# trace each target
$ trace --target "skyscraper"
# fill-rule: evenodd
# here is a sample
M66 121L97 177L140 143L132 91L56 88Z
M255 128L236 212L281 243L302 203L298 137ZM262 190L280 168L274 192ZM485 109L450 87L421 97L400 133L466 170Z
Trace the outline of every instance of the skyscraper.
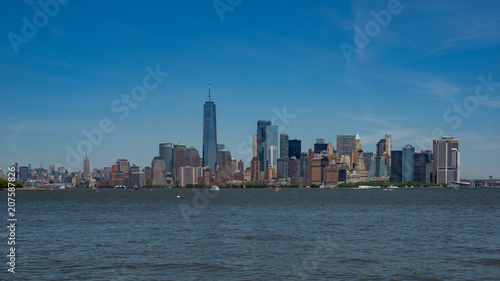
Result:
M156 156L152 161L151 167L152 177L152 185L155 186L166 186L166 177L165 179L166 173L166 166L165 161L163 158Z
M261 171L264 171L265 168L270 165L268 162L268 146L278 146L278 126L271 125L271 121L266 120L262 120L257 122L257 148L258 156L261 166Z
M268 167L273 167L275 170L277 167L277 158L278 160L277 146L271 145L272 146L268 146Z
M391 156L392 160L390 180L392 182L401 182L402 180L402 159L403 157L401 149L400 151L391 151Z
M189 165L188 160L187 153L187 149L186 145L180 142L174 145L173 152L173 161L172 176L175 184L180 180L180 167L184 167Z
M301 140L293 139L294 140L289 140L289 151L288 158L294 157L297 159L301 159Z
M391 158L392 144L392 140L391 136L386 134L384 138L380 140L377 144L376 156L386 156L388 160L388 165L391 165Z
M240 158L240 161L238 163L238 169L240 172L244 172L245 168L244 170L244 163Z
M257 134L254 134L253 137L252 147L253 149L253 156L251 157L258 157L257 138Z
M339 158L344 155L350 155L351 151L354 146L355 135L337 135L337 153Z
M232 158L230 153L229 150L223 149L217 153L217 166L219 166L220 172L221 170L223 180L227 179L232 173Z
M211 102L210 84L209 80L209 99L204 105L203 128L203 166L211 167L214 172L215 169L217 149L217 141L216 118L216 106L212 100Z
M287 163L289 159L289 137L287 134L283 133L281 134L280 135L280 145L279 149L280 153L279 154L279 158L284 159Z
M460 181L460 161L459 140L455 139L452 137L442 137L442 139L437 140L433 140L433 167L434 181L432 182L439 183L443 183L450 184L454 181Z
M415 164L414 157L414 147L413 147L409 144L407 144L402 150L402 180L403 182L412 181L414 180L414 162Z
M172 148L172 143L163 143L159 145L159 156L165 160L166 164L166 170L167 176L171 176L172 172L172 163L173 159L172 152L173 146Z
M420 153L415 153L414 158L414 180L418 182L430 182L430 175L432 171L432 151L423 151Z
M317 154L321 153L323 151L327 151L328 149L328 144L324 142L324 139L319 137L314 145L314 153Z
M84 181L88 182L89 180L90 182L90 174L89 163L89 159L86 152L83 163L84 177Z

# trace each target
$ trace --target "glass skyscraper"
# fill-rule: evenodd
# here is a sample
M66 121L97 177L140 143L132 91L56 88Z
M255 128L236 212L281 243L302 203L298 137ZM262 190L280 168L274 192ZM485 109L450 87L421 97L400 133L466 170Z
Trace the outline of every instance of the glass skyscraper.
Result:
M409 144L402 148L402 180L403 182L412 181L414 180L414 156L415 152L414 147L413 147Z
M210 87L210 81L209 83L209 100L204 104L203 127L203 166L207 166L213 169L211 170L215 172L215 166L217 161L216 157L217 153L217 140L216 117L216 106L212 100L211 102Z
M163 143L159 145L159 156L166 161L166 172L167 176L171 176L172 172L172 168L173 154L172 149L173 151L172 143Z
M268 166L272 165L268 162L269 156L268 150L269 146L274 146L278 147L278 126L271 125L271 121L266 120L262 120L257 122L257 152L261 165L261 171L264 171Z

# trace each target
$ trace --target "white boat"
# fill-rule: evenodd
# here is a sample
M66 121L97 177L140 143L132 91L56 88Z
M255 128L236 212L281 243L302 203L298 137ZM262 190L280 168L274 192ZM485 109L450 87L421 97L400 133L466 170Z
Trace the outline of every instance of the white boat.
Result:
M210 189L210 190L214 190L218 191L219 189L219 187L215 185L213 185Z
M282 189L278 187L277 186L274 190L275 192L279 192L283 190Z
M387 188L391 189L395 189L400 188L396 186L392 186L392 185Z

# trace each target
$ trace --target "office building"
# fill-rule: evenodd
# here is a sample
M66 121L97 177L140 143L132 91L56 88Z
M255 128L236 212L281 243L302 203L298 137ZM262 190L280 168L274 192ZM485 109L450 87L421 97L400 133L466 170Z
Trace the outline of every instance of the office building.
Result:
M289 158L289 137L287 134L283 133L281 134L280 135L280 145L279 149L280 153L279 154L279 158L283 159L288 162Z
M403 159L402 151L400 150L398 151L391 151L391 170L390 181L393 182L402 182L402 163Z
M172 143L163 143L159 145L159 156L165 160L166 164L166 170L167 176L171 176L172 172L173 160L173 148Z
M127 159L117 159L118 171L123 173L125 177L129 177L130 171L129 172L130 166L130 164Z
M131 179L131 185L133 186L137 185L139 187L144 187L146 184L146 180L145 173L143 172L132 172Z
M200 167L200 155L198 150L192 146L188 147L190 148L187 148L185 156L186 157L185 162L185 166L198 167Z
M376 156L386 156L388 161L388 165L391 165L391 160L392 142L392 138L391 136L386 134L384 138L380 140L377 144Z
M210 81L209 80L209 100L204 104L203 127L203 167L207 166L215 170L217 149L217 140L216 117L216 107L215 103L211 100L210 85Z
M301 159L301 140L293 139L294 140L289 140L289 152L288 156L289 158L294 157L297 159Z
M84 177L84 181L89 182L90 180L90 173L89 162L89 158L86 152L83 163Z
M152 176L151 174L152 180L152 185L155 186L166 186L166 164L164 159L158 156L156 157L154 157L154 158L151 165L151 170Z
M271 121L262 120L257 122L257 148L258 156L261 166L261 171L264 171L265 167L269 166L268 159L269 155L268 150L269 152L269 146L278 146L278 126L271 125Z
M415 153L414 156L414 180L418 182L430 182L431 178L432 168L432 151L426 150L428 151L423 151L420 153Z
M26 166L22 166L20 167L19 168L19 178L22 182L22 183L26 185L29 177L29 168Z
M288 176L288 161L282 158L278 158L277 161L277 177L280 178L287 178Z
M403 182L412 181L414 180L414 156L415 152L413 147L409 144L407 144L402 150L402 180Z
M252 144L253 154L252 158L254 157L258 157L257 135L258 134L254 134L253 136L253 140Z
M324 142L324 139L319 137L314 145L314 152L315 154L319 154L324 151L328 151L328 144Z
M173 169L172 176L174 183L178 183L180 175L179 173L180 171L180 167L189 166L187 155L187 150L186 145L180 142L174 145L173 152Z
M261 172L260 167L261 166L260 161L258 157L253 157L253 159L251 161L251 182L257 183L259 182L261 178L260 176Z
M354 146L354 141L356 137L355 135L337 135L337 154L339 158L345 155L350 155L351 151Z
M459 140L452 137L443 137L438 140L433 140L433 175L435 183L440 183L451 184L456 181L460 181L460 161Z
M245 168L244 167L244 163L240 158L240 161L238 163L238 169L240 172L244 172Z
M232 174L232 168L231 163L232 165L232 159L231 155L229 151L225 149L221 149L217 154L217 165L221 174L222 179L225 180Z
M271 145L272 146L268 146L268 167L273 167L275 170L277 166L278 153L277 146Z

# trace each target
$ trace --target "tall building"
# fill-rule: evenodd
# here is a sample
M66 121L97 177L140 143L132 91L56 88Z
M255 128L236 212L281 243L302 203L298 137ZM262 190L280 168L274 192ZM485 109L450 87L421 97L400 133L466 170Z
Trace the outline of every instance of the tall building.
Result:
M279 149L280 153L279 154L279 158L284 159L287 163L289 159L289 137L287 134L283 133L281 134L280 135L280 145Z
M179 185L183 187L187 187L185 186L189 184L195 185L198 181L198 178L202 178L202 167L195 167L187 166L185 167L181 167L180 170L180 178Z
M231 155L229 151L225 149L221 149L217 154L217 165L222 174L222 179L224 180L228 178L232 173L232 159Z
M260 176L261 172L260 167L260 161L258 157L254 157L251 161L251 182L252 182L256 183L260 181Z
M245 168L244 167L244 163L240 158L240 161L238 163L238 169L240 172L244 172Z
M370 168L368 173L367 180L371 180L373 178L381 178L388 179L390 176L391 168L392 167L387 164L387 156L372 156L372 158L370 164Z
M430 182L431 178L432 168L432 151L426 150L428 151L423 151L420 153L415 153L414 156L414 180L418 182Z
M282 158L278 158L277 161L277 177L280 178L287 178L288 176L288 161L284 161L286 160Z
M89 180L90 182L90 176L89 159L87 154L86 152L83 163L84 177L84 181L88 182Z
M165 160L162 158L157 156L152 160L151 169L152 185L155 186L166 186L166 167Z
M200 167L200 155L198 150L192 146L191 146L186 150L185 159L186 157L184 165L187 166L196 167Z
M29 168L26 166L23 166L19 167L19 179L25 184L26 184L29 177Z
M342 156L351 154L351 151L354 146L355 135L337 135L337 153L339 158Z
M392 140L391 136L386 134L384 138L380 140L377 144L376 156L386 156L388 160L389 165L391 165L391 158L392 144Z
M129 170L130 168L130 164L127 159L117 159L118 171L119 171L123 173L125 177L129 177L128 176L130 172Z
M321 153L323 151L328 151L328 144L324 142L324 139L319 137L314 145L314 153L317 154Z
M231 159L231 167L232 173L236 172L238 170L237 166L238 164L237 159L233 159L235 158Z
M167 176L171 176L172 172L173 154L172 155L173 151L172 143L163 143L159 145L159 156L165 160L166 164L166 170Z
M277 161L278 157L277 146L271 145L272 146L268 146L268 167L273 167L275 170L277 167Z
M401 149L400 151L391 151L391 170L390 181L393 182L402 182L402 165L403 157Z
M371 152L364 152L363 154L365 167L368 172L371 168L371 165L372 157L375 155Z
M460 181L460 161L459 140L452 137L443 137L438 140L433 140L433 175L435 183L441 183L450 184L454 181Z
M294 156L293 156L289 159L288 166L288 177L293 178L300 177L300 164L301 162Z
M278 126L271 125L271 121L262 120L257 122L257 148L258 156L261 166L261 171L264 171L265 167L269 166L268 159L269 155L268 154L268 150L269 146L278 146Z
M414 156L415 154L414 147L409 144L407 144L402 150L402 180L403 182L412 181L414 180Z
M289 140L289 152L288 156L289 158L294 157L297 159L301 159L301 140L293 139L294 140Z
M219 144L218 142L217 147L217 152L221 150L225 149L225 144Z
M209 100L204 104L203 127L203 166L207 166L212 168L212 170L215 170L216 159L217 149L217 140L216 117L216 107L215 103L211 100L210 85L210 81L209 80Z
M55 166L54 159L51 164L49 166L49 175L50 175L54 176L55 174Z
M179 171L180 173L180 167L189 166L189 164L187 158L187 150L186 145L180 142L176 144L175 143L173 150L173 170L172 175L174 183L178 183L180 176Z
M253 137L252 147L253 149L253 156L251 157L258 157L258 153L257 138L257 134L254 134Z

